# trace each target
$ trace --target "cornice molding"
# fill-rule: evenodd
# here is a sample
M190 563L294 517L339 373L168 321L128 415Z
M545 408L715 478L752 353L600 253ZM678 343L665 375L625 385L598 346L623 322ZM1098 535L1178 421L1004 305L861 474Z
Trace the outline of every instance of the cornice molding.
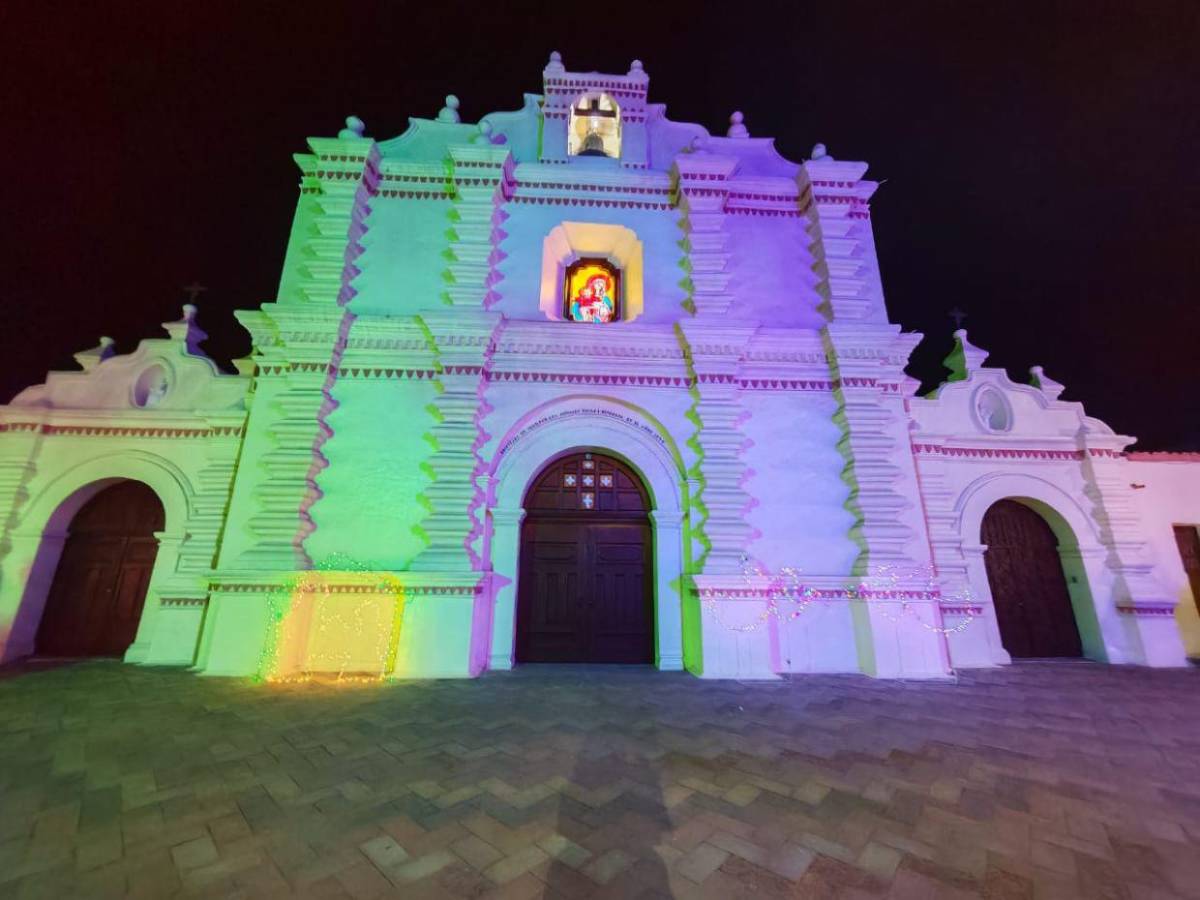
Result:
M172 426L149 426L62 424L27 422L0 422L0 433L13 432L35 433L47 436L65 436L163 438L192 438L241 437L243 426L217 426L202 428L192 428Z
M913 443L913 450L917 456L968 459L1012 459L1046 461L1081 461L1087 456L1104 459L1120 459L1125 455L1118 451L1101 448L1090 448L1086 450L1042 447L1017 447L1007 446L985 447L958 447L926 443Z

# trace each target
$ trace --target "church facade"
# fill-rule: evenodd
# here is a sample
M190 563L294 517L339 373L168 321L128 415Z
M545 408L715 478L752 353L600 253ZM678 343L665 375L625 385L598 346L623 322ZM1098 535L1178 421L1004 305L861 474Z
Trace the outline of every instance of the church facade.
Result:
M131 354L116 355L109 340L77 356L81 371L53 373L0 410L0 661L39 655L121 655L128 663L187 666L203 674L288 679L328 673L374 677L467 677L528 662L644 663L714 678L772 678L791 672L861 672L880 677L930 677L1032 657L1083 657L1114 663L1175 666L1200 653L1200 455L1137 453L1036 366L1027 385L1014 383L959 331L945 384L924 397L903 369L920 338L889 320L874 248L866 164L833 159L819 144L808 161L790 163L734 113L725 136L667 119L638 60L623 74L570 73L556 53L520 109L462 123L456 99L392 140L373 140L353 116L337 137L310 139L277 299L238 314L254 349L229 375L204 356L194 306Z

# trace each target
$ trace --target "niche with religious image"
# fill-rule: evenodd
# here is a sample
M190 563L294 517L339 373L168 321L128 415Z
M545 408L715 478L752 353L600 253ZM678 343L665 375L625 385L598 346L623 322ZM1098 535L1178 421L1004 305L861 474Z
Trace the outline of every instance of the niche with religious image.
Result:
M564 318L571 321L599 324L605 324L619 320L621 312L620 303L620 270L606 260L597 258L582 258L567 267L564 279Z

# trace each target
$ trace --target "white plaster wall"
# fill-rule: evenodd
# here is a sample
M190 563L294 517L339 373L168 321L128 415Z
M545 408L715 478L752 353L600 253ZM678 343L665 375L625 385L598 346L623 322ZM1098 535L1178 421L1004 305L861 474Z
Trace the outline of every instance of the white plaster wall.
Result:
M247 418L246 430L226 517L225 526L218 552L219 567L227 568L255 545L255 538L249 527L250 520L259 511L261 504L255 491L266 480L266 469L261 463L262 458L277 447L270 433L271 424L277 416L278 397L288 389L282 378L258 378Z
M1133 484L1145 486L1136 490L1146 536L1158 565L1159 575L1170 597L1178 602L1174 615L1188 656L1194 658L1200 657L1200 617L1174 536L1173 525L1200 526L1200 459L1173 461L1165 455L1159 460L1132 459L1128 466Z
M807 230L807 220L799 217L766 217L730 214L725 218L724 225L732 260L729 290L737 300L730 311L731 318L754 320L773 327L821 328L826 322L816 308L821 301L812 270L813 261L809 246L812 239Z
M749 552L772 572L789 565L816 576L848 575L860 549L848 538L856 517L845 507L850 491L841 475L846 463L837 447L842 433L833 420L838 408L832 393L785 391L745 391L740 399L749 415L741 427L749 443L742 456L751 473L744 484L752 499L747 518L756 533Z
M423 467L433 448L426 437L435 420L429 410L437 389L430 381L339 379L332 392L337 405L325 418L331 433L320 450L329 465L316 477L317 485L322 494L309 511L316 529L305 539L305 549L315 564L339 555L373 569L404 570L426 544L414 529L429 512L418 498L430 479Z
M356 314L371 313L385 315L411 314L439 305L446 286L444 275L449 265L445 252L450 243L449 234L454 224L450 216L453 204L449 201L426 199L400 199L376 197L372 202L365 235L360 239L365 250L355 263L362 272L354 280L355 296L350 307Z

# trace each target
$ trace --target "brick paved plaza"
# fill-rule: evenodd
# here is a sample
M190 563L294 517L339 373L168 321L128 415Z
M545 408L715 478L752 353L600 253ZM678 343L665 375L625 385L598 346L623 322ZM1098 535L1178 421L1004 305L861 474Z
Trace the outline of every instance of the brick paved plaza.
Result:
M545 667L457 682L268 686L97 662L7 672L0 686L0 896L433 897L987 897L1200 898L1200 671L1155 671L1078 663L1036 664L966 674L956 683L898 683L853 676L809 676L773 683L708 682L644 669Z

